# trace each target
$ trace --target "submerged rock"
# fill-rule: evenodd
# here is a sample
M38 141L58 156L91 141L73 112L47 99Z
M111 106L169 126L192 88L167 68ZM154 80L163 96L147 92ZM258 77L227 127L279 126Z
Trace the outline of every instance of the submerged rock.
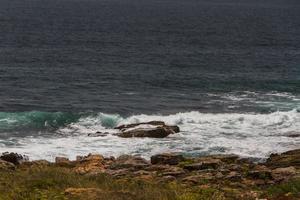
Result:
M28 160L28 157L15 153L11 152L12 153L6 152L4 153L0 156L0 160L1 159L8 162L15 164L13 165L18 165Z
M97 131L96 133L89 133L88 136L91 137L104 137L110 134L107 132L101 132Z

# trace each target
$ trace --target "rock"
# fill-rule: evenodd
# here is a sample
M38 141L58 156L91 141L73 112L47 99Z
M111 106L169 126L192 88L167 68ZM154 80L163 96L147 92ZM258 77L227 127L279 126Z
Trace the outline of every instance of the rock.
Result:
M161 126L165 126L165 123L161 121L152 121L148 122L138 123L123 125L121 125L117 127L115 127L115 129L119 129L119 130L131 128L141 125L146 125Z
M222 162L218 159L212 159L208 160L200 162L187 165L184 166L184 169L186 169L190 171L197 170L212 169L216 169L220 166Z
M291 138L295 138L300 137L300 132L291 131L286 133L282 136L290 137Z
M208 180L211 180L215 177L210 173L203 173L205 174L194 175L188 176L182 179L183 183L184 182L195 184L199 184L204 183Z
M107 132L101 132L97 131L96 133L89 133L88 136L91 137L104 137L110 134Z
M180 162L184 161L185 160L183 156L178 154L170 153L166 153L162 154L158 154L151 157L151 164L163 164L176 165Z
M252 178L255 179L264 179L262 180L271 179L272 177L271 172L272 171L265 166L263 165L257 165L254 170L250 170L247 175L247 176Z
M143 158L135 156L127 155L123 155L119 157L113 163L110 167L110 169L117 169L128 168L132 168L136 170L144 169L145 168L149 166L151 164L148 161Z
M166 137L171 134L178 133L180 130L178 126L169 126L164 123L165 122L157 121L150 121L150 122L131 124L119 126L115 128L120 130L120 133L114 134L120 137L128 138L131 137L147 137L158 138L162 138Z
M226 177L227 180L234 181L240 181L242 179L242 175L240 173L233 171L229 173Z
M273 170L272 170L271 174L273 179L277 181L280 181L285 180L291 177L297 173L296 168L291 166L292 167L281 168L277 168Z
M63 157L56 157L55 160L55 164L58 166L64 167L68 167L70 168L75 167L76 163L77 162L73 162L68 159L69 158Z
M267 160L266 165L273 169L276 168L281 168L286 167L293 166L297 168L300 168L300 149L295 150L290 151L280 154L271 154L269 158Z
M81 174L88 174L86 173L92 174L96 174L101 173L104 171L105 165L103 156L98 154L90 154L87 156L82 158L82 160L78 161L74 169L75 172Z
M117 136L125 138L136 137L145 137L158 138L162 138L166 137L171 134L173 133L173 131L169 129L162 127L155 127L151 128L138 128L130 130L126 130L118 134L117 135Z
M15 170L16 167L15 166L13 163L5 161L0 159L0 170Z
M6 152L4 153L0 156L0 160L1 159L8 162L15 164L13 165L18 165L22 163L23 162L28 160L28 157L20 155L21 154L13 153Z
M56 165L57 164L62 163L67 163L71 161L67 158L65 157L56 157L55 160Z
M178 167L169 167L169 168L163 171L160 175L163 176L172 176L177 177L181 175L185 174L185 172L182 168Z

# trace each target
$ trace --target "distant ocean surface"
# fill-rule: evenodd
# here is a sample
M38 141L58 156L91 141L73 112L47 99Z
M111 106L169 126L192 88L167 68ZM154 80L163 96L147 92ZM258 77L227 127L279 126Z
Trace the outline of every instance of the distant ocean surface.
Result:
M300 147L300 0L0 0L0 152L11 151L28 155L32 159L44 159L53 160L55 156L67 156L73 158L78 155L96 152L109 156L127 153L147 157L156 153L172 151L191 155L225 153L234 153L244 157L262 159L274 152L280 152ZM139 138L126 139L111 135L104 137L88 137L87 134L99 131L111 132L113 127L119 124L150 121L151 120L162 120L170 124L176 124L181 128L182 132L163 139Z

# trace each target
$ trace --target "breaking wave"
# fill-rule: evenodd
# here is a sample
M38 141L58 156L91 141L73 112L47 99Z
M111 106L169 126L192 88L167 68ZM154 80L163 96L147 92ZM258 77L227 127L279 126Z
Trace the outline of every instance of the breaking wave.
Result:
M34 127L43 128L47 131L53 133L52 136L40 134L37 136L16 137L12 136L0 139L0 151L11 151L26 154L32 159L44 159L53 160L55 156L67 156L74 159L76 155L82 155L90 153L99 153L109 156L117 156L121 154L127 154L140 155L146 158L156 153L165 152L178 152L191 155L225 153L233 153L245 157L250 157L262 159L268 156L270 153L286 151L300 146L300 112L295 109L290 111L279 111L267 114L249 113L203 113L196 111L179 113L170 115L135 115L128 117L123 117L117 114L106 114L102 113L92 114L79 114L55 113L36 112L18 113L1 113L0 124L2 132L18 127ZM93 133L97 131L112 133L116 131L113 127L122 124L134 123L151 121L152 120L160 120L172 125L177 125L182 129L180 133L172 135L162 139L150 138L119 138L113 134L109 134L104 137L88 137L88 133ZM48 130L48 126L56 128Z

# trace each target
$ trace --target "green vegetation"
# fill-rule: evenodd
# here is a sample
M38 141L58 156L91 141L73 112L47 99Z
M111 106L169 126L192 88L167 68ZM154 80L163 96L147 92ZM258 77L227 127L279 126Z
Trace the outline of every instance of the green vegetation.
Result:
M294 179L296 180L291 180L288 182L272 186L268 188L266 193L265 196L274 199L280 199L284 197L284 199L300 199L300 179Z
M210 188L206 189L197 189L189 188L188 190L174 183L170 184L156 184L134 179L114 179L102 174L90 176L84 176L73 173L70 169L53 166L46 166L41 168L35 167L27 169L18 169L15 171L1 171L0 182L0 200L43 200L86 199L105 199L115 200L120 199L124 200L129 199L139 200L137 199L150 200L176 200L174 199L182 200L223 199L216 196L222 196L215 190ZM68 194L64 191L68 188L75 188L73 193ZM75 190L79 188L85 188L87 192L79 192L77 195Z

